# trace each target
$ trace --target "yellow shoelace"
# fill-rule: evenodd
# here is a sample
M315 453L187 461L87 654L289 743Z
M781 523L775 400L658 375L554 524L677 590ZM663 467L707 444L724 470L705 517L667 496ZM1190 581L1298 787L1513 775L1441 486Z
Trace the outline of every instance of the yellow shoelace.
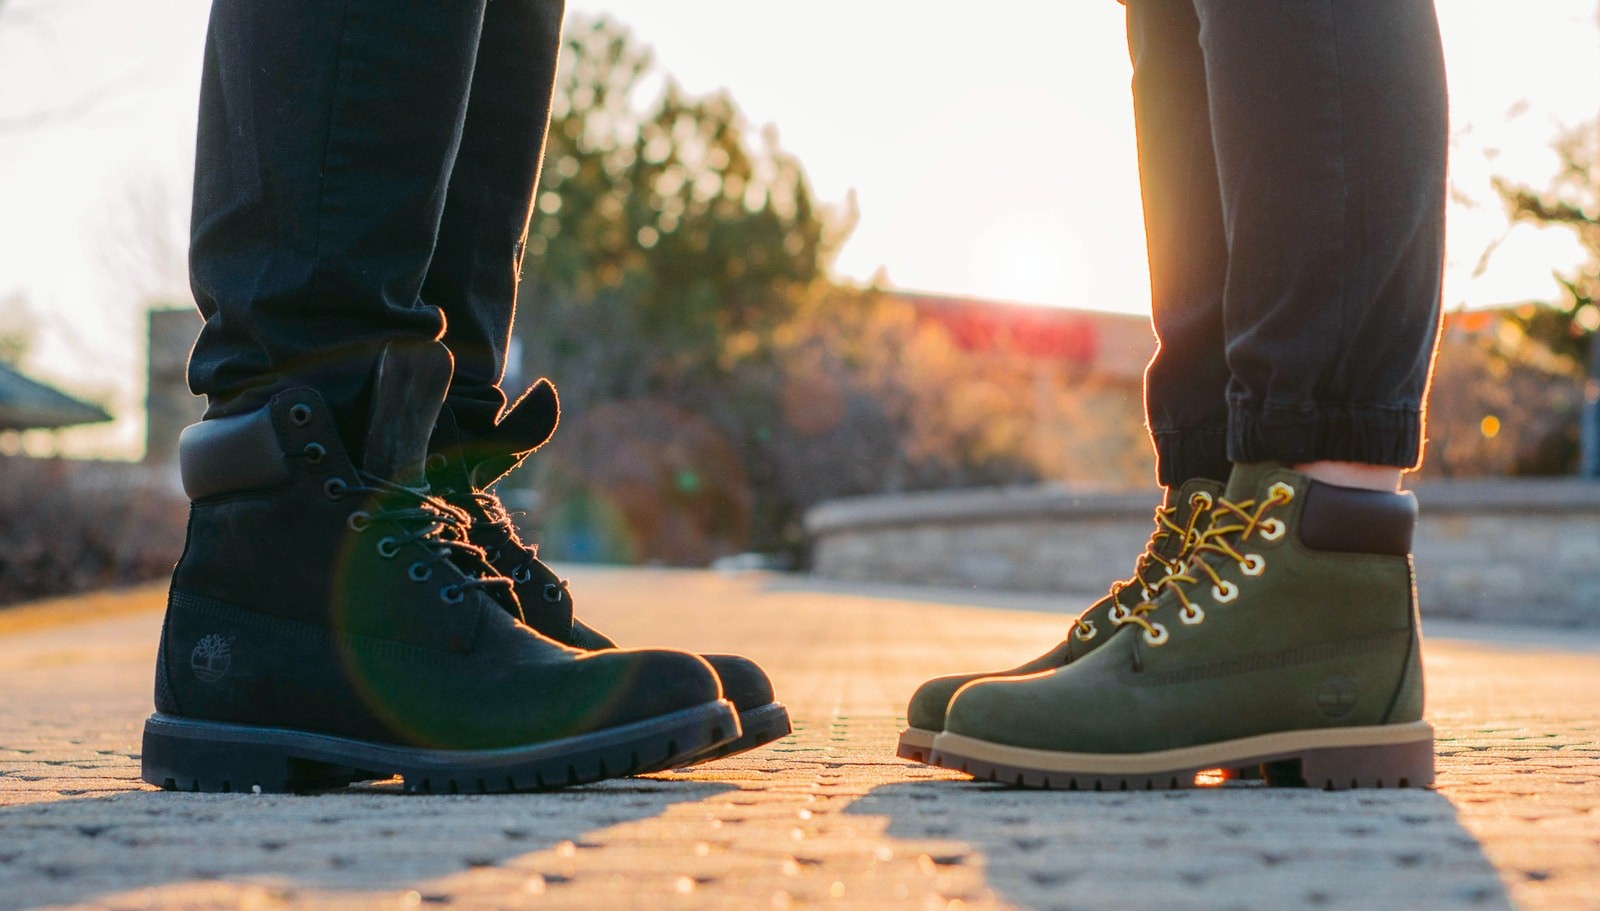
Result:
M1135 585L1139 585L1144 602L1153 600L1161 584L1181 567L1198 541L1197 524L1213 503L1212 495L1203 491L1198 491L1189 498L1190 514L1186 524L1180 525L1175 521L1179 511L1177 507L1158 506L1153 517L1156 527L1137 561L1132 578L1113 582L1107 596L1116 610L1123 592ZM1086 616L1092 609L1075 620L1073 632L1080 640L1087 641L1096 635L1095 623ZM1162 556L1158 550L1171 535L1178 535L1182 543L1171 559ZM1160 567L1162 572L1151 582L1150 569Z
M1180 604L1179 618L1186 625L1196 625L1204 620L1205 612L1191 597L1191 590L1210 581L1212 600L1217 604L1228 604L1239 595L1238 586L1222 578L1212 564L1204 559L1205 554L1214 554L1235 562L1246 576L1258 576L1266 569L1266 561L1258 554L1242 552L1239 548L1258 532L1264 540L1275 541L1285 532L1286 526L1280 519L1265 517L1269 511L1293 500L1294 490L1286 484L1277 483L1270 488L1268 497L1258 504L1254 499L1235 503L1219 496L1211 508L1212 524L1197 537L1181 571L1173 571L1156 583L1157 592L1170 591ZM1142 628L1147 642L1153 645L1165 644L1169 635L1167 628L1145 616L1156 607L1153 598L1129 608L1112 607L1111 618L1118 626L1131 623Z

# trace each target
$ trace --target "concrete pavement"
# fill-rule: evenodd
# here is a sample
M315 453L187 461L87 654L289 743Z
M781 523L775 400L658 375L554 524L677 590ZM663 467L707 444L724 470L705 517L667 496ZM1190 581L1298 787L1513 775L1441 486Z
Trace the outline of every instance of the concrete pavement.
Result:
M768 749L690 770L541 795L412 796L385 782L316 797L158 793L137 781L138 730L150 706L150 669L159 623L160 589L97 596L96 602L0 615L0 908L689 908L1022 909L1141 908L1600 908L1600 637L1590 633L1428 625L1429 716L1440 732L1437 790L1325 793L1238 785L1188 792L1104 794L1027 792L976 784L892 756L909 691L931 674L1011 664L1055 642L1082 599L990 598L960 593L822 584L776 576L572 568L582 614L621 641L744 652L767 665L797 720L797 733Z

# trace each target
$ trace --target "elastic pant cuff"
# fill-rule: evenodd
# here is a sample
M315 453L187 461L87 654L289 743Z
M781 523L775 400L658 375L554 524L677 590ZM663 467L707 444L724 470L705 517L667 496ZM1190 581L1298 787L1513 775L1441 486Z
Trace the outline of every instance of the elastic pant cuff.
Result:
M1319 461L1338 461L1412 468L1419 463L1422 443L1422 418L1420 410L1410 407L1316 405L1298 408L1231 402L1227 451L1231 462L1277 462L1295 464Z
M1193 428L1153 431L1152 436L1156 451L1158 481L1163 487L1174 489L1191 479L1200 478L1223 482L1229 477L1232 467L1228 454L1228 429L1220 428Z

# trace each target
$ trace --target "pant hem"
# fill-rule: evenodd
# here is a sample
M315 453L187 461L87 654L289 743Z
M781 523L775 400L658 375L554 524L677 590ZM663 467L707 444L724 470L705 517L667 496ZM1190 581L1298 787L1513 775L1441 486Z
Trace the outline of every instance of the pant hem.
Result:
M1230 404L1227 452L1232 462L1278 462L1295 464L1318 461L1339 461L1412 468L1419 464L1422 446L1422 414L1419 408L1407 406L1327 406L1288 407L1235 402Z
M1156 430L1151 432L1156 451L1158 483L1167 488L1177 488L1190 479L1201 478L1225 482L1231 471L1231 463L1228 457L1228 428L1217 427Z

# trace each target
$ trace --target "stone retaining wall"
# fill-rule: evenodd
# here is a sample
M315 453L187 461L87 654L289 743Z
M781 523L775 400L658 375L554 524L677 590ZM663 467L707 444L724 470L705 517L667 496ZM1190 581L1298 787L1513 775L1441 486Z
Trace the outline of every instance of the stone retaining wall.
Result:
M1087 492L1047 486L861 498L822 503L808 513L805 524L813 542L813 572L829 578L948 586L1093 593L1126 572L1152 530L1154 503L1148 495ZM1415 541L1419 593L1426 614L1504 622L1600 627L1600 483L1569 479L1495 480L1418 484L1422 515Z

